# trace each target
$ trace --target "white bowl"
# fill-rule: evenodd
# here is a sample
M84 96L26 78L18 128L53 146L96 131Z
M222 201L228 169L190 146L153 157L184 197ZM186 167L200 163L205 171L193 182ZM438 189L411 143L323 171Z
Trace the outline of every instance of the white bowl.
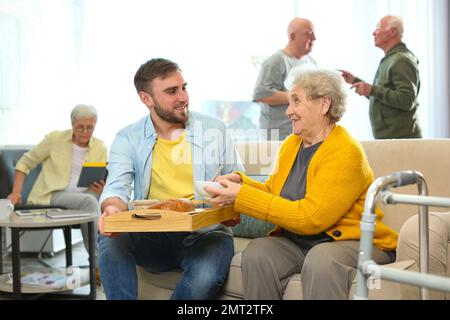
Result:
M211 196L209 193L204 190L205 185L206 186L218 189L222 189L224 188L220 183L211 181L194 181L194 187L196 194L200 195L199 196L207 198Z

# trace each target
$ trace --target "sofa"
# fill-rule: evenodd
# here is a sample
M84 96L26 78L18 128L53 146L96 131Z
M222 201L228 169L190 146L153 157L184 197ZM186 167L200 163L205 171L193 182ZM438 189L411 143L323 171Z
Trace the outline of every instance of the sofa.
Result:
M450 139L394 139L386 140L365 141L361 142L374 172L375 178L403 170L413 169L422 173L427 183L430 195L450 197L450 170L448 170L448 159L450 159ZM385 266L405 270L417 271L417 241L413 238L418 236L414 231L417 226L414 219L418 212L418 208L410 205L380 205L385 214L383 222L400 233L399 245L396 262ZM245 215L241 215L242 221L238 226L234 227L234 238L235 254L231 263L228 277L218 299L243 299L243 292L240 264L241 260L241 252L252 238L265 236L272 227L269 223L258 221ZM270 171L279 146L280 142L263 142L237 144L237 148L245 167L246 173L256 179L264 180ZM182 275L180 270L158 273L147 272L143 268L137 267L138 279L138 295L140 299L168 299L175 285ZM441 227L437 236L430 236L431 248L439 247L440 259L430 259L430 271L437 270L439 274L450 276L450 262L449 229ZM369 291L369 299L418 299L418 288L382 280L380 288ZM289 281L282 299L303 299L300 274L294 274ZM409 194L417 194L417 188L413 186L406 186L394 190L395 192ZM444 212L450 210L445 208L430 208L430 212ZM354 281L349 298L353 297L356 282ZM407 220L408 230L403 233L401 229ZM445 298L444 294L432 296L436 298ZM437 213L448 217L449 213ZM439 222L431 224L440 227Z
M449 245L450 241L450 212L430 212L429 217L429 273L440 276L450 277L450 249ZM419 223L418 215L414 215L407 220L403 225L400 232L397 251L399 260L413 260L419 266L419 242L418 229ZM419 296L419 290L417 287L405 286L401 286L401 295L403 299L417 299ZM429 290L428 295L428 299L439 300L450 300L450 292L446 292Z

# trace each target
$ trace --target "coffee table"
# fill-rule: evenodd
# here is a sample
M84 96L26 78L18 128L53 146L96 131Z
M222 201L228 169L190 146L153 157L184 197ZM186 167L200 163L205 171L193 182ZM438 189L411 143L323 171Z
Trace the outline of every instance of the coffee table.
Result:
M19 216L13 212L8 219L0 219L0 240L2 235L2 228L7 227L11 229L12 261L12 288L13 298L18 299L23 298L23 293L53 293L63 291L69 291L74 288L64 288L59 290L55 289L53 290L46 287L39 288L33 287L27 287L21 284L20 242L20 232L24 230L57 229L63 229L66 248L65 250L66 262L66 267L72 267L72 247L71 230L73 226L84 224L88 225L89 282L90 288L89 294L81 295L73 294L71 297L75 296L81 298L96 299L95 264L94 260L95 252L95 245L94 241L95 237L94 223L98 217L97 213L91 213L88 217L51 219L46 217L46 215L28 216ZM3 274L3 260L1 251L0 258L0 291L12 291L5 287L6 280L10 274Z

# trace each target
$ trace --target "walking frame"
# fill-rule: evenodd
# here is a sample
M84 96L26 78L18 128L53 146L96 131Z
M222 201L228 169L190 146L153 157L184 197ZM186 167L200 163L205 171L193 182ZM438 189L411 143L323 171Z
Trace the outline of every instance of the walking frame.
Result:
M428 196L428 190L426 182L422 174L413 170L407 170L398 172L376 179L371 185L368 190L365 203L364 210L360 225L361 234L360 239L360 248L358 261L357 274L356 293L353 299L360 300L368 300L369 278L383 279L415 286L420 287L420 299L424 300L428 298L428 289L450 292L450 278L446 277L428 274L429 250L428 206L443 207L450 207L450 198ZM376 219L375 208L378 200L385 204L410 204L419 206L419 272L400 270L385 267L374 262L371 258ZM393 193L388 190L395 188L415 184L418 186L419 195L402 195Z

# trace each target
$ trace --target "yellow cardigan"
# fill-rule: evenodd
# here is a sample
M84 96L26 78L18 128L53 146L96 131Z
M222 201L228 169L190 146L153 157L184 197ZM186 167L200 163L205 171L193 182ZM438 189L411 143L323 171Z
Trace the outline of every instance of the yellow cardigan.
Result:
M55 131L50 133L35 147L23 155L17 163L15 169L26 174L40 163L42 163L42 169L33 187L27 200L28 203L50 205L52 192L64 190L69 184L72 167L72 130L65 131ZM102 140L92 137L89 143L85 160L89 162L107 162L107 149L105 144Z
M253 180L239 172L243 180L242 187L235 201L235 210L256 218L274 223L280 227L300 235L312 235L325 232L336 240L358 240L360 236L360 223L367 191L373 180L373 174L363 149L359 142L352 138L348 132L342 126L336 126L318 149L310 162L307 172L305 199L290 201L279 196L297 156L302 140L298 135L291 135L285 140L280 148L277 161L274 170L265 184ZM374 236L374 244L381 249L389 251L396 249L398 234L381 222L383 215L382 211L377 208L376 212L377 216L376 229Z

